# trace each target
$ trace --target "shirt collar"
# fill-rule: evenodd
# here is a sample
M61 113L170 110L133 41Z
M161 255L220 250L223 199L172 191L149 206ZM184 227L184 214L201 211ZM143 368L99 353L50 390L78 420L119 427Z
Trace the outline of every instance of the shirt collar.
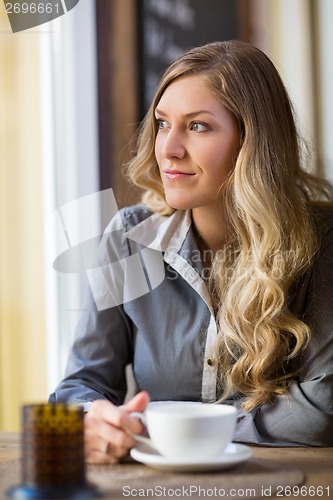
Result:
M143 245L151 249L161 251L167 253L177 253L180 249L187 235L192 223L191 210L177 210L170 216L162 216L158 214L154 214L125 232L125 236L131 240Z

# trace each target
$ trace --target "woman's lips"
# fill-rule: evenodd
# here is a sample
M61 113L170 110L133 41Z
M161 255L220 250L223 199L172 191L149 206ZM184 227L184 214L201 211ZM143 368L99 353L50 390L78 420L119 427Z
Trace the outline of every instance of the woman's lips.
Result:
M175 170L165 170L164 173L165 177L170 180L178 180L187 178L196 174L192 173L189 173L181 171Z

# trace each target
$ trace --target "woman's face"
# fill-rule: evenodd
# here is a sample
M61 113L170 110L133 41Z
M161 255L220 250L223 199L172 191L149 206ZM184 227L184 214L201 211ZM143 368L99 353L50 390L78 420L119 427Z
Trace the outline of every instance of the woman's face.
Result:
M167 87L154 111L158 125L158 130L155 142L155 153L164 189L167 202L170 206L176 209L190 209L215 205L221 188L232 169L239 145L239 132L237 123L233 114L216 99L201 75L183 77L176 80Z

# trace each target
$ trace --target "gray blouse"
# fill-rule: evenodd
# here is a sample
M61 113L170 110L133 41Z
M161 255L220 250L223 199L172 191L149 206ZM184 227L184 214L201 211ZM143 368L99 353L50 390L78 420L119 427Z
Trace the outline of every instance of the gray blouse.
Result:
M176 211L170 218L152 214L142 204L122 210L112 219L101 240L96 262L88 272L89 287L68 361L65 378L50 397L50 401L71 401L84 406L97 399L107 399L118 405L122 403L126 394L126 366L131 363L138 390L148 390L152 401L172 400L213 402L217 397L217 364L211 352L218 332L205 280L205 273L191 228L191 211ZM241 398L226 401L238 407L238 418L234 441L276 446L333 446L333 208L317 208L314 213L321 243L320 249L313 265L294 286L289 300L291 310L312 327L312 338L307 348L299 358L297 376L290 382L288 395L275 397L274 401L248 413L241 409Z

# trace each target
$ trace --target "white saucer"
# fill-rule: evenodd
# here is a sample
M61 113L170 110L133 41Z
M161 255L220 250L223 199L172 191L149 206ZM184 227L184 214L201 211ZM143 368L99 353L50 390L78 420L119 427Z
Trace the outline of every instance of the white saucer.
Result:
M131 450L130 455L131 453L132 458L150 467L163 470L178 471L184 471L188 472L193 471L206 471L227 469L232 467L251 458L252 452L250 448L244 445L234 443L230 443L222 454L216 457L208 458L195 458L191 459L187 458L168 458L160 455L156 450L145 444L140 444Z

